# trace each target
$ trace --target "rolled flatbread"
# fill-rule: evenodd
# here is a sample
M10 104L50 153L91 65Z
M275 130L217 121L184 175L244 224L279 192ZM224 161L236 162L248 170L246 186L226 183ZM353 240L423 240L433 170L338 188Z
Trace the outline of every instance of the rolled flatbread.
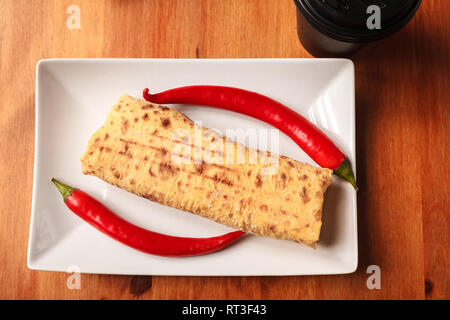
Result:
M154 104L124 95L110 110L103 126L94 133L89 141L87 149L81 159L83 173L96 176L109 183L152 201L203 216L228 226L258 235L297 241L315 247L319 239L324 195L331 182L332 170L315 167L283 156L260 152L224 137L212 130L199 126L177 110L164 106Z

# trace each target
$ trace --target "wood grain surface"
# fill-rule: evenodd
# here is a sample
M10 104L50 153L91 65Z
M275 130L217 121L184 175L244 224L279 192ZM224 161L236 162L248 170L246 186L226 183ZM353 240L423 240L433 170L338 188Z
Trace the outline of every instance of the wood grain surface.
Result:
M356 71L357 163L360 188L358 195L359 267L355 274L328 276L262 277L150 277L103 275L81 275L81 289L69 290L66 285L68 273L30 271L26 265L33 177L35 68L38 59L62 57L199 58L294 58L311 57L300 45L296 32L296 10L293 1L239 0L140 1L136 0L97 1L77 0L0 0L0 84L1 94L0 115L0 298L9 299L300 299L449 299L449 226L450 82L449 70L450 0L425 0L412 22L400 32L388 39L367 46L353 57ZM79 5L81 15L81 28L77 30L68 29L66 23L69 16L66 12L68 5ZM369 290L366 285L369 265L378 265L381 270L381 289Z

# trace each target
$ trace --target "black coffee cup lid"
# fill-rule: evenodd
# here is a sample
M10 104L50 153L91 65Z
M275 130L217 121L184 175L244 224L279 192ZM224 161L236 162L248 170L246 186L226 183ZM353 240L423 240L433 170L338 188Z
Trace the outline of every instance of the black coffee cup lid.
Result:
M365 42L377 40L388 36L397 31L407 24L414 15L420 5L421 0L294 0L298 9L309 22L310 24L323 33L338 40L349 42ZM372 17L369 27L367 21L375 13L374 9L379 12L379 28L374 27ZM375 8L368 8L371 6L378 6Z

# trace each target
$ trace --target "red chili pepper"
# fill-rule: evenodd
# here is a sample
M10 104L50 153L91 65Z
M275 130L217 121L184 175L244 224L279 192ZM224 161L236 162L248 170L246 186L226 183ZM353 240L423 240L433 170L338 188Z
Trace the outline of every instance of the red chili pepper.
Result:
M149 88L144 89L143 96L147 101L159 104L175 104L173 103L204 105L228 110L247 115L265 122L277 128L291 138L320 166L334 170L335 174L347 180L357 189L356 183L350 163L342 151L319 129L305 118L291 109L272 99L257 93L237 88L218 86L197 85L199 86L188 86L176 88L155 94L149 94Z
M246 232L238 231L231 232L220 236L206 238L199 238L177 237L154 232L147 230L132 224L121 218L112 212L99 202L83 191L73 188L58 181L53 178L52 181L61 193L68 208L84 220L102 232L122 243L135 249L151 254L172 257L180 257L201 255L217 251L229 245L244 235Z

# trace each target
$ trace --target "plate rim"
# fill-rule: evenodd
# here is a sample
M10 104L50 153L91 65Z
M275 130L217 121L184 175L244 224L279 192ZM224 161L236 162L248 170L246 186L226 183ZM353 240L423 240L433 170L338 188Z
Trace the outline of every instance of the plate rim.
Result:
M32 260L32 243L35 230L36 201L37 182L39 151L39 127L40 114L39 109L41 109L39 102L40 94L39 74L43 66L54 63L75 62L118 62L122 63L131 62L157 62L161 61L178 63L187 62L193 63L216 62L299 62L303 63L339 61L349 65L351 76L351 82L349 86L351 90L351 102L352 106L349 107L352 113L351 123L348 124L352 126L352 135L350 140L353 151L352 158L352 166L356 177L357 173L356 162L356 122L355 89L355 67L352 60L345 58L200 58L96 58L45 58L37 61L36 65L35 82L35 124L33 176L31 211L27 252L27 267L31 270L36 270L56 272L68 272L49 266L41 266L37 262ZM326 272L312 273L304 272L300 273L256 274L197 274L183 273L184 274L153 273L151 275L179 276L228 276L232 277L241 276L284 276L350 274L357 270L359 263L357 205L357 192L352 190L353 194L352 201L353 202L352 219L354 224L353 231L353 236L355 240L353 243L353 249L354 259L352 265L344 264L347 269L337 272ZM107 272L79 272L87 274L107 274L130 275L150 275L147 273L113 273Z

